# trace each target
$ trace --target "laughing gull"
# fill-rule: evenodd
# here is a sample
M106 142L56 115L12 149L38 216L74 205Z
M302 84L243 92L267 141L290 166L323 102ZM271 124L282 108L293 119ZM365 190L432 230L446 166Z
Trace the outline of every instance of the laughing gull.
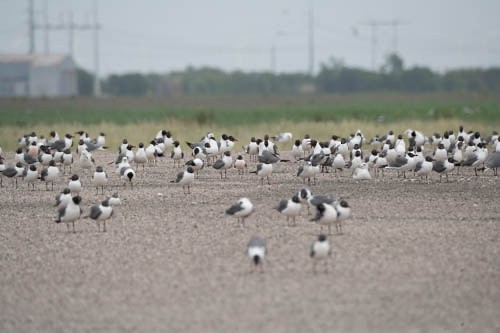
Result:
M124 180L123 181L124 187L126 187L127 180L130 184L131 189L133 186L133 180L135 177L135 171L130 167L126 167L126 166L120 169L120 179Z
M435 161L432 170L436 172L440 175L440 182L442 181L442 177L443 173L446 175L446 179L448 183L448 173L452 171L454 168L454 161L451 157L446 160L442 161Z
M305 154L310 152L308 151L310 151L312 147L311 146L311 138L309 134L305 134L303 139L302 140L302 147L305 152Z
M386 167L396 169L398 174L397 176L399 177L401 172L403 173L403 177L406 178L406 172L414 170L416 163L415 159L415 155L412 153L407 153L405 157L399 156L395 158L392 162L389 162L389 165Z
M300 215L301 209L301 204L298 195L294 195L291 199L285 200L281 200L278 205L274 207L277 211L286 216L286 220L289 227L290 225L290 219L291 217L294 227L296 224L296 216Z
M77 195L82 191L83 185L78 175L77 174L75 174L71 176L69 179L68 188L70 189L72 193Z
M233 163L233 160L230 151L225 151L223 154L222 158L217 160L213 163L213 168L217 170L220 170L221 178L222 180L223 176L223 171L224 173L225 178L227 178L227 170L232 167Z
M85 218L89 217L97 222L98 230L100 233L100 223L102 220L103 224L103 232L106 232L106 220L111 218L113 214L113 208L109 203L109 199L106 199L99 204L95 204L91 206L90 213L88 216L84 217Z
M358 180L367 180L371 179L371 175L369 171L368 164L364 162L363 162L355 169L354 170L353 175L353 179Z
M307 188L301 188L296 194L299 199L300 202L305 204L307 208L307 213L309 216L310 212L309 198L310 200L313 196L311 191Z
M291 141L293 137L292 133L288 132L283 132L278 134L275 136L270 137L277 142L282 144L286 144L290 142Z
M188 166L192 167L196 174L196 178L200 177L199 176L199 170L203 169L204 165L204 163L202 159L198 158L193 158L195 159L190 160L185 163L186 166Z
M206 159L208 155L207 150L210 146L211 145L207 142L203 144L204 145L194 147L191 154L193 158L197 158L203 160L205 160Z
M427 156L424 161L420 162L417 163L415 167L415 176L420 176L421 178L425 177L427 182L428 182L428 178L432 171L433 167L433 161L431 157Z
M363 159L360 151L358 150L356 151L355 151L354 155L350 161L346 163L346 168L352 170L352 175L356 169L357 168L363 163Z
M160 130L155 137L155 139L158 144L162 150L163 151L168 151L173 148L174 144L174 140L170 131L166 130Z
M134 155L134 163L137 165L136 170L138 170L138 166L141 165L142 165L144 172L145 166L145 165L148 161L148 159L144 146L143 142L139 143L138 148Z
M335 172L336 174L339 169L341 173L346 165L345 159L341 153L337 153L334 157L332 163L332 169L336 171Z
M349 205L346 200L342 199L341 199L334 201L335 208L337 212L337 216L336 225L337 233L342 234L343 234L342 227L342 222L349 218L351 215L351 209Z
M175 167L176 165L180 166L180 162L184 157L184 153L181 148L180 145L179 141L175 140L173 143L173 148L171 153L171 157L173 160L174 161L173 166Z
M64 188L64 190L57 195L56 198L56 203L55 205L57 208L59 210L67 206L70 201L72 200L72 196L71 192L69 188Z
M477 177L477 170L479 166L483 164L486 160L488 156L488 150L484 146L482 143L478 143L476 148L468 157L463 163L464 166L470 166L474 167L475 174Z
M14 185L14 180L15 182L15 188L19 187L18 186L18 183L17 178L22 176L24 170L23 166L21 162L17 162L15 166L13 167L9 167L5 168L2 172L2 177L12 178L13 180L13 187Z
M42 166L48 166L50 161L51 161L54 159L52 154L51 154L50 150L46 145L45 147L44 145L40 147L40 155L38 156L38 160Z
M82 213L82 210L79 205L81 202L81 196L75 196L71 200L66 207L59 209L58 214L58 218L54 221L57 223L66 223L67 228L69 232L69 224L72 224L73 233L75 233L75 221L79 219Z
M120 175L122 169L125 168L131 168L131 166L126 156L122 155L119 155L120 160L121 159L118 163L117 161L116 168L115 170L116 174Z
M491 169L493 169L494 175L497 176L497 170L499 166L500 168L500 152L496 151L494 151L486 161L485 164L485 168L484 170L485 172Z
M304 157L304 149L303 149L301 140L297 139L292 147L292 156L293 156L295 161L297 161Z
M61 158L63 160L61 160L63 167L63 173L65 173L67 165L68 167L69 165L69 170L70 174L72 172L72 168L73 158L72 154L69 148L63 151L63 154Z
M179 183L177 184L182 185L184 194L191 194L190 189L190 188L192 184L194 181L194 171L193 167L189 166L188 166L186 170L178 173L176 178L175 181L170 181L172 182ZM187 188L187 193L186 193L185 189Z
M156 142L153 139L145 150L147 158L149 163L154 163L152 164L156 165L157 157L159 157L163 156L163 152L158 146Z
M60 140L60 137L56 130L51 130L49 134L49 139L47 140L47 144L49 145L54 143L55 142Z
M36 158L29 154L25 152L20 148L19 147L16 151L15 160L16 162L20 162L24 165L30 165L34 164L38 162L37 158Z
M459 175L460 167L461 163L462 163L464 158L463 149L464 142L459 140L455 146L452 157L453 157L454 162L457 169L457 175Z
M436 149L433 154L434 160L437 161L443 161L448 159L448 152L443 143L439 143Z
M111 206L117 206L121 205L121 201L118 193L116 191L112 196L108 198L108 201Z
M255 173L260 178L262 186L264 183L264 178L267 178L268 185L271 185L270 180L270 176L272 173L273 169L272 164L263 163L259 163L256 167L256 171L252 171L249 173Z
M250 156L250 160L256 161L258 153L259 153L257 139L256 141L255 137L251 137L250 142L247 146L245 150L248 155Z
M320 171L319 165L314 162L306 162L306 164L301 166L299 166L297 173L297 177L301 177L303 180L304 185L307 178L308 184L312 183L311 182L311 177L313 180L313 184L316 184L316 176Z
M236 217L238 222L240 222L242 226L243 225L246 218L252 214L253 210L253 205L249 199L247 198L240 198L237 203L225 210L225 214L229 215L234 216Z
M337 219L338 215L337 211L333 205L325 203L321 203L316 206L317 211L315 217L314 217L309 221L314 221L322 226L327 224L328 228L329 234L333 234L331 232L331 226L332 224L337 222ZM336 226L338 226L337 223Z
M417 147L422 147L425 143L425 135L417 130L408 129L403 133L407 136L409 143L414 145Z
M35 181L38 180L38 171L35 165L31 165L25 169L24 170L22 176L23 182L24 180L27 184L29 189L31 184L33 192L35 189Z
M242 176L245 172L247 169L247 165L245 160L244 160L242 155L240 153L240 156L239 154L234 162L234 169L235 167L238 171L238 174Z
M39 154L40 150L39 147L36 142L32 142L27 151L27 154L34 158L37 158Z
M95 165L95 161L91 153L84 149L84 150L81 151L79 159L80 167L84 170L84 174L86 175L88 170L94 169Z
M235 141L239 141L231 135L228 136L228 135L223 134L220 141L219 148L219 152L222 154L226 152L226 151L230 151L233 149L235 142Z
M324 261L325 273L329 272L328 271L328 258L331 257L332 252L330 244L325 234L320 234L317 239L312 243L310 252L310 256L313 260L313 272L316 273L316 266L318 261Z
M108 182L108 177L102 166L97 166L93 175L92 176L92 180L96 188L96 194L98 194L99 187L101 187L102 194L104 194L104 186L106 186Z
M259 144L259 156L262 152L267 151L277 154L277 146L270 140L269 135L265 134L264 138Z
M4 159L1 155L1 146L0 148L0 187L4 186L3 185L3 172L7 167L4 163Z
M58 177L60 172L58 167L55 165L55 161L51 160L49 163L48 167L43 169L41 172L41 181L44 181L46 185L46 190L48 190L48 183L51 182L52 187L52 191L54 186L54 182Z
M247 245L246 254L251 259L253 270L260 266L262 271L263 260L266 254L266 243L263 239L256 235L252 236Z
M78 134L80 138L80 140L81 140L85 142L90 141L90 137L88 133L82 130L75 132L75 134Z

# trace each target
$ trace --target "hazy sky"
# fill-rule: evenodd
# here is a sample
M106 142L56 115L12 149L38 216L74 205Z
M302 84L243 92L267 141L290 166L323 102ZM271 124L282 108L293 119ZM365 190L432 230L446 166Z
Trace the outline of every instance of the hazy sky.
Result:
M275 48L274 67L277 72L306 72L308 68L308 10L312 3L314 22L314 68L317 73L321 64L333 57L343 60L346 65L372 68L372 32L369 22L399 22L395 41L393 25L379 26L376 30L375 66L380 68L386 54L396 48L407 66L422 65L441 71L452 68L500 66L500 0L419 0L354 0L348 1L326 0L139 0L98 0L99 20L102 26L100 33L100 66L102 75L135 71L144 72L166 72L184 69L188 66L214 66L225 70L270 71L273 65L271 48ZM28 0L0 0L0 53L26 53L28 49ZM69 12L73 11L74 22L78 24L91 22L94 0L34 0L36 23L43 24L43 7L48 3L50 23L68 23ZM92 31L76 31L74 35L74 55L78 64L87 69L93 69ZM68 31L51 31L50 36L50 51L56 53L68 53ZM43 31L36 32L36 52L44 53Z

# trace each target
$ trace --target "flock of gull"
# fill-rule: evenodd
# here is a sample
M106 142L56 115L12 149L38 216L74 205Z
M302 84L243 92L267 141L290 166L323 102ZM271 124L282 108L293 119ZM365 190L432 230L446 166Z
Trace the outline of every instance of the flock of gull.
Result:
M264 135L262 139L251 138L242 148L238 154L233 153L237 140L234 136L223 134L218 141L213 133L208 133L197 142L186 142L188 149L184 151L179 140L174 139L170 131L160 130L146 145L140 142L136 148L125 138L118 148L118 155L111 163L124 188L128 185L133 188L137 172L145 169L146 165L155 166L160 158L170 158L174 166L181 169L171 182L182 186L184 194L188 196L202 169L211 168L217 170L221 178L227 178L228 170L236 169L239 176L248 173L256 174L261 184L271 184L274 165L281 162L291 162L298 163L296 175L305 185L289 198L281 200L274 208L286 217L288 225L294 226L305 205L309 215L313 209L315 213L310 220L327 227L330 236L334 225L338 234L342 234L342 222L351 216L351 209L345 199L331 195L314 195L306 185L316 184L319 173L333 173L337 176L343 173L359 181L382 177L386 171L392 170L390 177L414 177L430 182L432 173L438 174L441 183L443 175L448 182L450 173L458 175L461 167L472 167L475 173L492 171L495 177L500 163L500 143L497 131L484 138L479 132L465 131L462 125L457 132L451 131L427 136L416 130L409 129L396 136L393 131L367 140L360 130L347 137L332 136L329 140L321 141L306 134L302 139L293 140L293 133L280 133L275 136ZM79 175L71 171L76 160L82 172L91 172L91 180L97 192L103 193L110 180L103 165L96 165L93 155L95 151L107 149L105 133L101 133L93 140L84 130L61 137L53 130L47 138L31 133L20 137L13 161L6 162L0 146L0 185L4 187L4 178L12 178L12 186L18 188L18 178L25 182L28 188L34 190L38 182L44 182L47 190L54 190L54 182L68 172L72 174L67 185L56 197L57 223L63 223L75 233L75 222L81 218L95 219L99 231L106 232L106 221L113 216L113 207L121 204L118 192L91 206L87 215L83 216L81 192L83 188ZM247 253L254 267L261 267L266 251L266 241L255 234L247 244ZM225 210L225 214L233 216L243 225L246 218L252 214L254 207L250 200L244 197ZM331 253L330 243L325 233L321 233L311 246L310 256L318 261L329 257ZM286 154L279 154L278 145L291 148ZM249 171L249 161L256 167Z

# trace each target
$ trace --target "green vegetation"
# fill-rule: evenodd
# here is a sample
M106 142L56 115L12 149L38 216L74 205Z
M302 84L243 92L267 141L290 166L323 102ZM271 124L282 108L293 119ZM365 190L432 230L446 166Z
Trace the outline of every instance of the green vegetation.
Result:
M460 123L468 128L487 133L500 129L500 96L495 95L455 94L411 94L378 93L372 94L322 95L198 96L173 96L166 98L134 98L128 97L95 99L89 98L63 99L0 99L0 145L6 151L15 149L18 137L32 131L46 135L55 128L60 134L74 132L83 129L94 135L105 131L110 147L116 147L125 138L132 142L148 142L160 129L167 129L183 140L197 140L209 131L216 133L230 133L244 141L251 137L277 133L281 131L290 131L298 138L308 133L324 140L335 134L345 136L359 128L368 136L386 133L390 128L399 133L410 127L418 129L428 134L459 128Z
M88 98L49 100L32 100L16 99L0 100L0 126L23 126L41 124L62 124L80 123L84 125L104 123L111 123L120 125L171 120L195 122L201 125L215 124L222 126L244 125L250 123L276 123L282 121L299 122L303 121L322 122L327 121L358 120L386 123L408 120L421 120L454 119L490 123L498 123L500 119L500 96L495 95L431 94L411 94L380 93L376 94L275 96L213 96L154 98L108 98L96 100Z

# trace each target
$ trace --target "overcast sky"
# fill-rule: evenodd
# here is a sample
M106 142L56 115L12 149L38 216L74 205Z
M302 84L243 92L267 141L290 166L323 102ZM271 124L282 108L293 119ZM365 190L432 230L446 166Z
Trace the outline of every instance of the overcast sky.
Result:
M268 71L274 68L278 72L307 72L309 67L308 38L308 13L312 3L314 23L314 72L318 71L321 64L334 57L349 65L368 69L381 67L386 55L396 49L404 60L406 66L423 65L441 72L451 68L500 66L500 0L411 0L354 0L348 1L326 0L140 0L98 0L99 20L102 26L99 35L101 74L132 72L167 72L184 69L190 65L195 67L210 66L225 70ZM28 0L0 0L0 53L26 53L28 49ZM34 0L36 24L44 23L43 7L48 3L50 23L67 23L71 10L76 24L92 23L93 0ZM78 65L90 70L94 67L92 31L75 31L74 36L74 55ZM53 53L68 53L68 31L51 31L49 49ZM36 52L43 53L45 49L43 32L39 29L36 33ZM373 50L371 22L388 23L377 27L375 48ZM394 26L391 22L398 22L396 38ZM273 63L272 50L273 46L275 50Z

